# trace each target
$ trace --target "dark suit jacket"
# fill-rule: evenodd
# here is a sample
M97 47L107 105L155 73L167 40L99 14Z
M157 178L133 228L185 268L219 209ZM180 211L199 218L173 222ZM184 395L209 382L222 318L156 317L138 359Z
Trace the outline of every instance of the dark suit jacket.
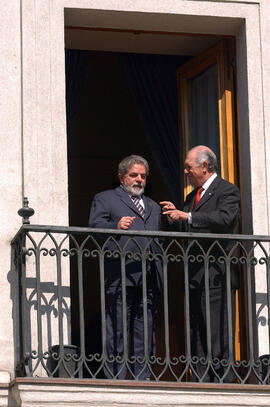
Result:
M227 234L239 233L240 206L240 195L238 187L217 176L206 191L194 210L193 206L197 188L188 195L183 206L183 211L192 213L192 225L187 222L180 222L180 228L182 231L202 233L212 233L216 234L220 233ZM224 254L224 252L228 254L235 242L227 240L220 241L222 248L221 250L216 244L210 253L215 259L213 263L209 263L209 268L210 288L217 288L225 285L226 276L225 275L225 264L219 261ZM204 285L204 262L190 263L189 271L190 283L190 288L202 288ZM239 285L238 279L237 266L231 264L231 271L232 287L235 288ZM205 252L210 248L211 244L213 244L213 240L205 240L201 239L199 242ZM195 255L202 254L202 250L198 246L194 246L190 253ZM237 254L235 250L234 254Z
M118 187L113 190L109 190L99 193L94 197L91 208L89 220L89 227L95 228L116 229L119 221L123 216L135 216L136 218L131 226L129 230L149 230L156 231L160 230L161 218L161 211L159 205L151 199L143 195L143 199L145 207L145 216L143 219L130 197L123 188ZM118 244L122 249L125 245L125 249L134 254L141 254L143 250L148 250L155 254L160 251L158 245L150 241L148 237L136 237L131 240L131 236L114 235L115 242L106 235L107 242L105 242L106 248L111 251L119 251ZM119 284L121 280L121 272L120 259L107 258L105 261L105 278L106 284L113 285ZM133 258L126 257L126 271L127 285L136 285L141 278L141 263ZM151 262L152 264L148 271L154 274L153 278L157 280L160 289L162 284L161 271L162 273L160 260L155 262Z

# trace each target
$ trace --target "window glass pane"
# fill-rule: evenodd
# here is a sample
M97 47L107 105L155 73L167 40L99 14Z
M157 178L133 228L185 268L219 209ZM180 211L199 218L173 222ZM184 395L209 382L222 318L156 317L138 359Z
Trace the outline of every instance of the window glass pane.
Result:
M220 162L219 124L218 99L218 78L217 65L215 64L200 74L189 80L189 100L190 122L190 141L191 147L202 144L208 146L216 153L219 164Z

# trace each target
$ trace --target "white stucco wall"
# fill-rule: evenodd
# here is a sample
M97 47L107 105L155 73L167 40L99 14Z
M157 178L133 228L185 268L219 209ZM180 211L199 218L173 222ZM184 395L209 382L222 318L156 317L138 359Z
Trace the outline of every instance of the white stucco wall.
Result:
M0 17L1 21L0 28L0 51L1 55L0 64L0 84L1 88L0 97L1 120L0 133L0 140L1 144L0 155L0 167L1 171L0 184L0 219L1 223L0 258L0 287L1 291L0 302L0 342L1 346L0 357L0 370L13 370L13 341L11 287L9 282L10 274L10 240L20 225L20 220L16 215L16 211L21 204L22 190L22 166L21 143L21 75L20 40L20 6L17 0L12 0L0 8Z
M244 222L244 231L260 234L269 234L270 186L270 168L269 163L270 143L268 135L270 127L269 75L270 71L270 0L219 0L45 0L8 0L0 10L0 48L1 52L0 67L0 105L2 121L0 129L1 151L0 205L1 221L0 261L0 308L6 312L0 312L0 370L7 370L13 373L13 328L11 290L9 279L14 277L10 271L10 241L22 222L16 213L21 206L22 196L28 196L31 205L36 211L31 223L64 225L68 224L68 196L65 109L64 32L64 8L80 8L91 24L95 26L97 21L104 27L121 28L133 27L148 30L162 30L207 33L221 33L220 18L227 19L227 30L232 30L237 39L237 63L241 176L242 182L243 216L247 218L252 208L251 222ZM257 292L264 292L265 284L262 279L258 279ZM232 23L237 19L237 24Z
M66 127L65 116L65 81L64 60L63 29L57 20L52 6L56 2L44 1L22 1L22 67L23 101L22 105L23 119L23 195L29 197L30 205L37 210L30 223L67 225L68 221L67 182L67 156L65 131Z

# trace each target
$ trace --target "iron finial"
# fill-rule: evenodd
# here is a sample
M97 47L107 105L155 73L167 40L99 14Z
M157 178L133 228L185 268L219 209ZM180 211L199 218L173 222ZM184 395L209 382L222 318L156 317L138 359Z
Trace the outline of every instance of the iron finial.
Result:
M29 202L27 197L24 197L23 202L23 207L20 209L18 211L19 217L20 215L23 219L22 222L24 224L30 224L29 217L31 217L35 213L34 209L33 209L28 206Z

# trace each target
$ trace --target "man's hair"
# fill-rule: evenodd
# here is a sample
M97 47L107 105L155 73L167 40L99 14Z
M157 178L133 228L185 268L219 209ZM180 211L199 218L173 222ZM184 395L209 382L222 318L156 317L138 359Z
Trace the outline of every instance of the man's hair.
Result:
M138 155L131 155L127 157L126 157L119 163L118 168L118 173L122 176L124 176L128 171L132 165L136 164L140 164L146 167L146 174L148 177L149 171L149 165L147 161L142 157Z
M205 149L198 150L196 160L199 165L202 165L204 161L208 163L208 168L209 172L216 172L218 171L218 167L217 158L215 154L211 149L207 148Z

